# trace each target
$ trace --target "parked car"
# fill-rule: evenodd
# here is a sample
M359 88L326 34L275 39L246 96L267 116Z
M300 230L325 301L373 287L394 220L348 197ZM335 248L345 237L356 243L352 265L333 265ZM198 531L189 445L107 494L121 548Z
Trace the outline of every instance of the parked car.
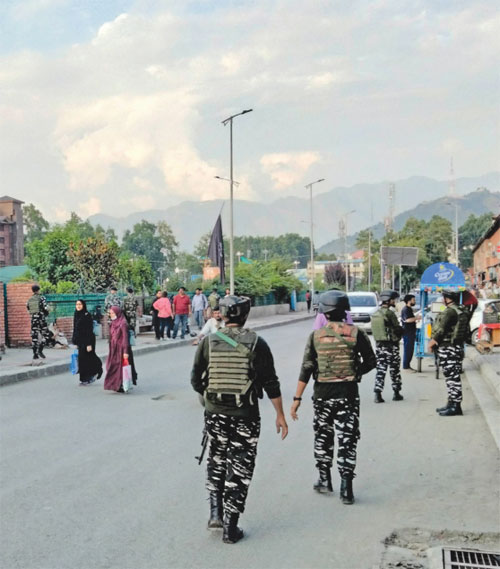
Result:
M372 292L348 292L348 296L350 305L350 311L354 324L365 331L369 333L371 332L371 315L377 311L378 307L378 298L376 294Z
M472 344L476 343L478 339L477 335L479 327L483 322L483 316L485 308L493 303L493 310L499 313L500 311L500 299L478 299L478 305L470 321L470 328L471 332Z

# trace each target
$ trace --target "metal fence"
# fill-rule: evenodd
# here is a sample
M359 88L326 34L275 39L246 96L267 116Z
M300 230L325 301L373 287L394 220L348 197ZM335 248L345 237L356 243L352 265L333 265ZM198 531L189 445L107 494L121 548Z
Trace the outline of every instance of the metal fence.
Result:
M48 319L50 321L54 321L58 318L65 317L72 317L74 314L76 301L80 299L85 301L89 312L93 314L98 305L104 314L104 302L107 294L97 293L93 294L85 294L81 295L77 294L48 294L44 295L49 306L50 313Z

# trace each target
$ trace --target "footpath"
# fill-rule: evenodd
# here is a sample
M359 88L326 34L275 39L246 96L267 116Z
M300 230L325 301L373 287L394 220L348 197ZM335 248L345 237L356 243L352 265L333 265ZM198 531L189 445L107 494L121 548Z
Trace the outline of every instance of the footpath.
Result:
M73 347L59 349L53 348L45 348L44 353L46 359L39 365L32 366L32 348L16 348L12 349L6 348L6 353L2 355L0 363L0 386L6 385L26 380L44 377L66 372L69 372L70 358ZM133 348L134 357L159 350L171 349L192 343L194 338L187 335L183 341L179 336L175 339L156 340L153 331L139 334L136 338L136 344ZM311 320L312 329L313 313L309 314L305 311L291 312L287 314L282 314L258 317L252 318L251 313L247 322L248 326L256 330L261 330L272 327L285 325L304 320ZM102 360L104 365L107 356L109 347L107 339L96 339L96 353ZM190 323L192 332L198 331Z

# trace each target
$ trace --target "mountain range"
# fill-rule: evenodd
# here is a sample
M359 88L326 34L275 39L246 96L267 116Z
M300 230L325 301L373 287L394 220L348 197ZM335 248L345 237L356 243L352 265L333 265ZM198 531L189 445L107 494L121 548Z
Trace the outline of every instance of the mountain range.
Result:
M434 212L454 221L455 213L454 203L458 204L459 225L471 214L500 210L500 172L494 172L477 177L456 179L454 183L455 197L449 197L450 183L420 176L415 176L394 182L395 196L393 207L395 218L394 228L399 229L410 215L428 220ZM339 221L347 219L347 234L353 234L369 226L379 227L383 232L383 220L389 213L389 182L358 184L349 187L339 187L313 195L313 216L314 240L317 248L325 253L327 248L339 248L334 244L339 231ZM114 229L120 238L127 229L131 229L143 219L155 224L162 220L168 222L182 250L192 251L202 235L212 230L218 215L222 211L223 232L226 236L229 231L229 200L210 200L201 202L186 201L163 210L151 210L136 212L120 219L100 213L89 217L91 224ZM287 233L298 233L305 236L310 236L310 196L305 192L304 198L289 196L267 203L234 200L234 235L275 236ZM478 188L485 188L478 193L474 192Z

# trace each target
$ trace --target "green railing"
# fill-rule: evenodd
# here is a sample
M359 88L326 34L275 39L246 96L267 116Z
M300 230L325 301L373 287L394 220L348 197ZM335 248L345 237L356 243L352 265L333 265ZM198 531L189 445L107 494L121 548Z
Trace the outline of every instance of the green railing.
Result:
M104 314L104 302L107 294L97 293L93 294L85 294L81 295L77 294L48 294L44 295L49 306L50 313L48 318L50 322L58 318L65 317L72 317L74 314L76 301L80 299L85 301L89 312L93 313L98 305Z

